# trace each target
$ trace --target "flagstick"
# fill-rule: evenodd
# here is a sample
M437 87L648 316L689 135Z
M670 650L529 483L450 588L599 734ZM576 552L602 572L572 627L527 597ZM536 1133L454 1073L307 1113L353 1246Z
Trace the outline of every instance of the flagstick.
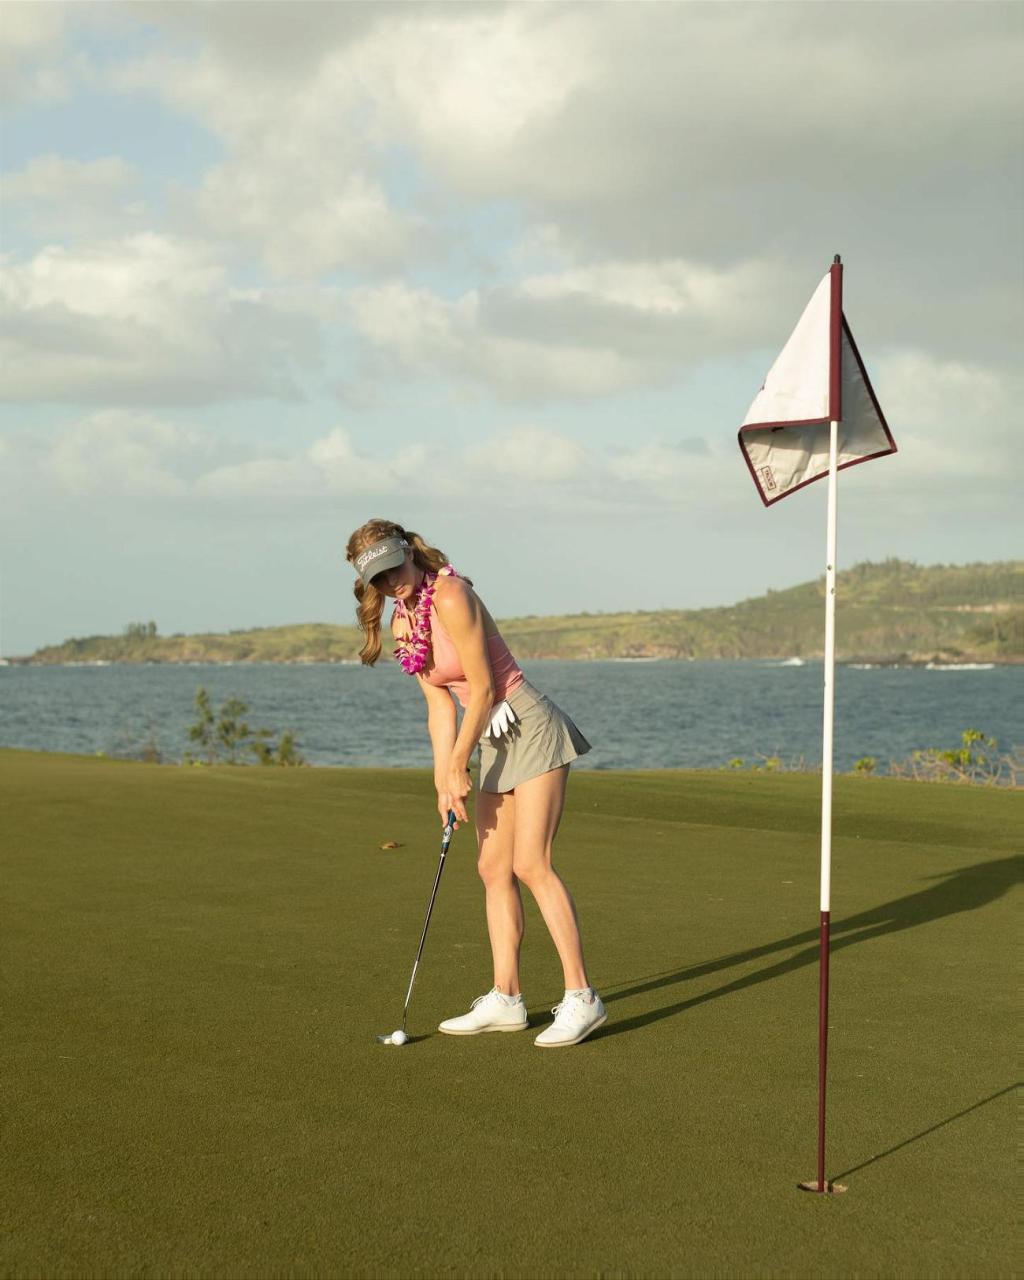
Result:
M819 1067L817 1178L798 1185L820 1195L843 1191L847 1188L826 1181L825 1169L827 1057L829 991L831 843L834 754L835 621L837 568L837 472L844 467L896 452L896 447L843 314L843 263L837 254L826 277L819 284L778 359L772 365L739 430L739 443L747 465L765 507L818 479L827 477L826 616L824 668L820 900ZM827 470L821 468L823 439L821 433L827 422L829 426ZM843 425L843 460L840 464L839 425ZM774 433L795 427L795 433L777 438ZM844 384L849 394L844 415Z
M824 665L820 900L818 1128L817 1180L800 1184L802 1189L824 1194L845 1191L845 1187L827 1182L825 1174L825 1146L829 980L831 849L833 770L837 511L838 429L842 416L842 285L843 269L840 257L836 254L830 273L829 370L829 465L827 483L826 595Z

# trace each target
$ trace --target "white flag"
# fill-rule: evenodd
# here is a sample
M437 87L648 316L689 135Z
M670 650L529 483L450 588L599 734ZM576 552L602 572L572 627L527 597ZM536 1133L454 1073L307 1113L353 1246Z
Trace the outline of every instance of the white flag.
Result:
M754 400L739 432L739 443L759 493L766 507L829 473L829 421L838 421L838 469L896 452L896 445L877 400L842 309L842 266L837 264L825 275Z

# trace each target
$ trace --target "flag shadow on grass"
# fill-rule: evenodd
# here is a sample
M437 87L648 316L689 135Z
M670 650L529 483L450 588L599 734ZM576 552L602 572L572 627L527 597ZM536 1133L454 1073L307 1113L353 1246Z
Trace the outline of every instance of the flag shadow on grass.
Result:
M833 1181L838 1182L903 1149L956 1121L965 1117L994 1101L1016 1091L1021 1087L1020 1082L1005 1087L920 1132L889 1148L834 1176Z
M1023 878L1024 858L1013 856L976 864L935 878L930 887L838 921L831 921L831 950L833 954L844 947L898 932L962 912L980 909L999 899ZM817 927L773 942L651 978L602 996L606 1005L653 990L671 987L801 946L806 950L707 992L605 1026L590 1038L596 1040L627 1032L796 971L817 961L819 953L819 931Z

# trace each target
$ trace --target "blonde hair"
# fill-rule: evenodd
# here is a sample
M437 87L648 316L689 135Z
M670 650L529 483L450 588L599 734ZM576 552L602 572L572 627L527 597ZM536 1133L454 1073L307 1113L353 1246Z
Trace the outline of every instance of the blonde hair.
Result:
M367 547L386 538L397 537L404 539L412 549L414 564L427 572L436 573L448 563L448 559L440 549L431 546L416 532L407 530L397 523L382 519L371 519L354 531L347 542L346 559L350 564ZM381 621L386 596L371 584L366 585L357 577L353 590L357 603L356 613L358 623L364 634L364 643L359 655L363 665L375 665L381 654L382 646L380 637Z

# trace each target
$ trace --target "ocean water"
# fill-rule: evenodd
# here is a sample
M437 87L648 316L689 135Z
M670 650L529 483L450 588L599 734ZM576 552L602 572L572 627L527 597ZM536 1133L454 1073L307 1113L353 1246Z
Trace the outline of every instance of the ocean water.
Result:
M195 719L193 701L198 686L207 688L215 708L232 695L248 703L250 725L295 732L300 752L314 765L430 766L424 701L415 682L389 662L373 670L357 665L0 666L0 746L134 757L151 741L166 761L179 761L188 747L187 728ZM823 668L820 663L628 661L530 661L522 664L528 678L572 716L594 747L576 768L718 768L737 756L750 763L765 755L820 765ZM998 739L1002 748L1024 744L1024 666L983 669L837 668L835 767L849 771L860 756L875 756L880 770L919 747L955 747L964 728L975 727Z

